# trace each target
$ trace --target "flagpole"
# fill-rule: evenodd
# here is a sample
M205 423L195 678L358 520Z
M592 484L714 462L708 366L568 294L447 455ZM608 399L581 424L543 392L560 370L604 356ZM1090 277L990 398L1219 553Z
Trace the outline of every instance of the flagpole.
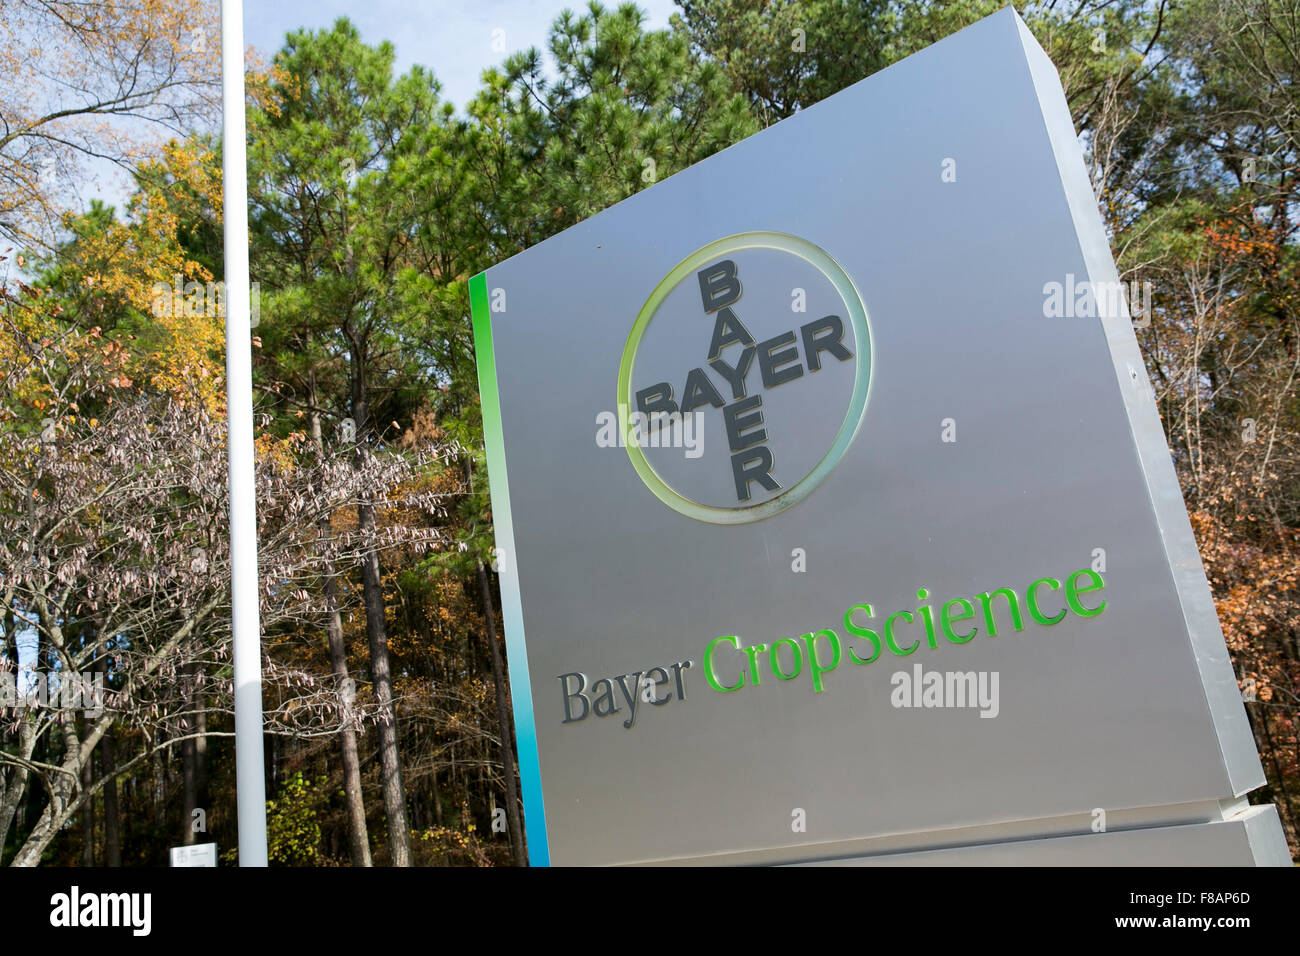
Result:
M241 0L221 0L221 27L225 292L231 571L239 866L267 866L267 856L260 639L252 402L243 28Z

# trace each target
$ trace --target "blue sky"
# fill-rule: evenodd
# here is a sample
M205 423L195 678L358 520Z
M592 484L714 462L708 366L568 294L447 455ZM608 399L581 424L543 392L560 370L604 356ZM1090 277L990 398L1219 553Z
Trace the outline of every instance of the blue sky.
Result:
M501 30L507 54L534 46L543 50L551 22L567 7L578 12L586 8L585 0L565 3L558 0L372 0L245 0L245 42L259 49L268 58L280 47L287 32L303 27L326 28L342 15L350 18L370 45L386 39L395 45L399 73L416 63L431 69L442 85L444 97L461 110L478 88L481 71L502 61L506 54L493 50L494 30ZM647 28L665 28L675 8L671 0L638 0L638 4L647 14ZM616 0L606 0L606 7L618 6Z

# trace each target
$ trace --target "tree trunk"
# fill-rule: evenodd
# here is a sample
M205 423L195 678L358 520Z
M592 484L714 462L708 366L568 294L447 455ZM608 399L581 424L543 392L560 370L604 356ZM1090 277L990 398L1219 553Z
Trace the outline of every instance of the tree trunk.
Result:
M411 865L410 837L398 746L398 728L392 688L392 676L386 630L381 570L377 548L375 510L372 501L364 499L357 507L359 531L369 547L362 560L363 598L366 617L366 628L371 661L371 675L378 712L378 730L382 785L387 820L390 865L404 867ZM356 459L359 464L369 452L367 443L371 429L365 369L365 355L355 333L352 337L350 374L353 412L356 440Z
M165 828L164 807L166 788L166 778L162 753L161 749L155 749L150 756L153 779L152 802L151 809L155 826L161 829Z
M195 741L192 736L195 730L195 722L193 714L195 704L194 683L194 668L192 664L187 664L182 673L185 715L181 720L182 739L182 764L183 816L182 823L181 844L187 846L196 843L194 828L195 811L198 807L196 769L196 754Z
M440 828L443 826L443 812L439 787L437 770L436 768L431 771L430 777L431 783L431 794L434 807L434 818L436 826Z
M483 598L483 609L488 631L487 636L491 651L491 658L500 733L503 768L507 800L506 808L510 842L516 865L527 866L527 852L520 819L511 716L508 703L500 649L497 637L494 608L487 574L483 563L480 559L477 563L477 571Z
M17 766L12 770L4 792L0 796L0 862L7 844L9 831L20 807L24 808L22 830L26 828L26 814L24 797L30 771L26 766ZM18 752L26 762L31 760L37 741L36 733L37 717L20 712L19 743ZM20 841L20 837L16 835L16 841Z
M195 691L196 712L195 717L195 728L198 735L194 742L195 774L195 783L197 806L204 810L205 824L209 806L209 777L207 757L206 720L206 696L201 685Z
M117 784L115 775L116 765L115 738L111 729L105 732L101 742L101 756L105 772L110 775L105 784L103 793L105 849L104 853L106 865L110 867L122 867L121 852L120 821Z
M32 867L39 865L46 849L56 836L64 821L68 819L74 802L74 781L79 779L83 762L76 730L76 721L70 715L63 719L62 728L63 753L59 772L51 773L47 779L48 800L40 816L10 865L15 868Z
M388 827L388 838L391 866L410 866L409 832L398 746L398 731L386 634L380 567L377 554L373 550L363 558L363 592L367 623L367 634L371 658L371 675L379 713L378 734L383 791ZM374 507L368 504L358 506L359 527L364 536L371 537L375 530Z
M94 798L85 800L82 809L81 816L82 842L81 863L83 867L94 867ZM84 792L88 792L93 782L92 759L87 759L83 765L81 771L81 785Z
M358 742L352 715L352 701L355 686L349 674L335 568L332 560L326 559L324 569L324 592L327 615L327 630L331 669L342 704L342 725L339 736L348 827L349 851L353 866L368 867L372 865L359 764ZM324 447L314 374L310 380L311 431L317 454L323 455ZM321 520L319 528L321 539L328 539L331 521L326 517Z
M104 863L109 867L121 867L120 821L116 775L116 759L114 734L111 725L104 732L100 745L101 772L107 777L103 791ZM102 674L107 690L108 652L107 643L101 642L97 670Z

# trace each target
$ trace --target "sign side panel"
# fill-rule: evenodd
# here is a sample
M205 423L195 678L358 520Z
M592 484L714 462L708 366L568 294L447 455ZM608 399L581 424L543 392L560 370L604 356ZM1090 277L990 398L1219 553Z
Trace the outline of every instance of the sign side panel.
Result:
M486 275L484 271L469 281L472 322L495 539L503 559L500 564L500 585L518 758L530 866L549 866L550 859L532 695L518 578L515 568L515 548L491 320L488 299Z
M1266 783L1209 587L1161 424L1150 397L1153 393L1126 307L1121 304L1117 315L1103 306L1100 312L1145 478L1165 549L1224 764L1235 795L1241 795ZM1028 28L1017 18L1022 43L1060 174L1093 288L1118 288L1118 276L1057 71Z

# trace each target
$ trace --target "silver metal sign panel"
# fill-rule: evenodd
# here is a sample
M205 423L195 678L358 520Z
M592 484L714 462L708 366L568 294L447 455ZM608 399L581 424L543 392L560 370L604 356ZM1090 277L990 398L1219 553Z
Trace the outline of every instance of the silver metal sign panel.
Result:
M1088 834L1116 826L1205 821L1264 781L1125 305L1056 72L1014 11L1006 9L475 277L471 290L530 854L534 863L591 864L667 861L802 861L977 842L994 834Z

